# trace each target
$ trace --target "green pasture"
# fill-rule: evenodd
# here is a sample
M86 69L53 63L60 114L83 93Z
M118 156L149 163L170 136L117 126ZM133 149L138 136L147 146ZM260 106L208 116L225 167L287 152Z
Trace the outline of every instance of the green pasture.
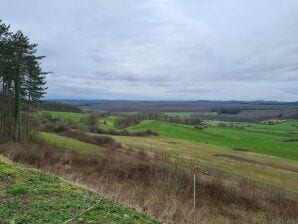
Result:
M233 148L242 148L249 151L271 155L293 160L298 160L298 142L286 142L289 138L298 137L298 129L296 125L298 122L287 122L275 125L258 125L250 124L251 126L240 129L214 127L210 127L203 130L195 129L193 126L146 120L139 124L128 128L129 131L140 131L150 129L159 133L161 137L166 137L176 139L187 140L228 147Z

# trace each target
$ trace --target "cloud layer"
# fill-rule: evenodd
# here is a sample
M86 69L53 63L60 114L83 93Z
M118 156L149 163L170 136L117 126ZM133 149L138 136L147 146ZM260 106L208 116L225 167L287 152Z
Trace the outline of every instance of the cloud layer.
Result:
M48 98L152 99L193 100L197 99L288 100L298 101L298 1L294 0L169 0L111 0L107 1L59 0L0 0L0 18L11 25L13 29L21 29L35 42L39 43L39 53L48 57L44 60L44 68L55 72L48 77Z

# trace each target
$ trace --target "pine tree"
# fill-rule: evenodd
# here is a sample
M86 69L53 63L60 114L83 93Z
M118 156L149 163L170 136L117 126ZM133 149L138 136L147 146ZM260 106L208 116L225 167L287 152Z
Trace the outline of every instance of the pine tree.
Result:
M26 135L28 140L29 132L29 121L31 110L31 103L37 102L45 93L46 76L48 73L42 71L40 60L44 58L43 56L36 56L37 48L37 44L31 44L28 37L24 35L20 30L15 33L8 32L10 27L0 21L0 85L1 83L0 92L1 93L0 100L0 119L1 136L5 135L12 138L16 141L21 141L22 134L21 109L21 105L27 104L27 116Z

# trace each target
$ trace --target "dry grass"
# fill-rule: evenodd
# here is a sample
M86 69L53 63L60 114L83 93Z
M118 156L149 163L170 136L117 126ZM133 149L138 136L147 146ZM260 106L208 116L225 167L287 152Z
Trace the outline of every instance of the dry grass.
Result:
M142 152L137 152L121 149L110 149L99 155L91 155L68 151L43 144L34 144L29 146L10 145L2 146L0 150L5 155L14 161L24 163L45 170L92 189L108 197L121 202L129 206L149 213L166 223L295 223L298 217L298 204L296 196L290 195L283 191L270 188L260 189L254 182L243 179L236 184L226 184L220 173L214 172L209 176L203 175L201 171L197 171L196 192L197 207L193 210L193 172L189 169L182 169L160 157L155 155L151 156Z

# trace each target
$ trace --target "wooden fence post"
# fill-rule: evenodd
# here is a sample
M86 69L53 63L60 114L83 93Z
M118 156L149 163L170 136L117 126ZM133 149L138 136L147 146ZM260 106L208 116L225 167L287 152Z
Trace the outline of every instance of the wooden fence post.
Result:
M196 173L198 169L198 166L194 166L193 171L193 209L195 209L196 205Z

